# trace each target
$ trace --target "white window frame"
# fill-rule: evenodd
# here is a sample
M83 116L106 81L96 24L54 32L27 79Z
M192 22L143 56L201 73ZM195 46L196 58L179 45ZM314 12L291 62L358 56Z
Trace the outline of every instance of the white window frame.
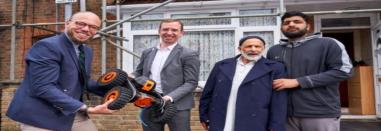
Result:
M314 24L315 22L314 28L316 32L320 32L322 30L334 30L351 29L370 29L371 27L372 26L376 24L377 20L377 16L373 13L354 13L352 14L334 14L318 15L314 15ZM322 19L337 18L357 18L360 17L366 17L370 18L370 26L361 26L343 27L327 27L323 28L321 23L322 21Z

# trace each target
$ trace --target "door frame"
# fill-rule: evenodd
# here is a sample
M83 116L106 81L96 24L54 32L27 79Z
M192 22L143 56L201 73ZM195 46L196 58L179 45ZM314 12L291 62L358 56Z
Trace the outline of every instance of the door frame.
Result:
M373 61L374 67L373 65L374 76L374 80L375 96L375 100L376 106L375 104L376 110L376 116L377 118L381 118L381 45L378 45L376 41L381 40L381 21L379 21L379 23L372 27L371 31L372 33L372 47Z
M322 30L335 30L356 29L369 29L371 34L372 34L371 38L372 50L371 48L373 59L373 72L374 81L373 79L374 85L375 100L376 116L377 118L381 118L381 80L379 82L378 78L380 78L381 79L381 44L379 48L380 56L379 60L378 62L376 51L376 41L377 35L376 30L379 29L381 30L381 27L380 15L377 13L354 13L352 14L332 14L318 15L314 15L314 28L316 32L320 32ZM322 19L331 18L356 18L359 17L369 17L370 19L370 26L364 26L342 27L337 27L323 28L321 27L321 23ZM378 34L381 38L381 32Z

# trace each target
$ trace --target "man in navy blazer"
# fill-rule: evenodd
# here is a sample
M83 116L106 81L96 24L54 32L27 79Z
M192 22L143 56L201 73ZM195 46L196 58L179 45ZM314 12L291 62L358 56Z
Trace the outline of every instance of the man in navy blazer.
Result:
M61 34L38 41L29 51L25 59L26 63L25 76L23 81L17 90L7 112L7 116L20 123L21 130L37 130L74 131L93 131L98 130L88 117L87 113L105 114L109 114L115 111L108 110L107 106L111 100L101 105L93 107L88 107L83 103L82 98L86 91L94 92L99 95L103 95L106 91L102 89L98 89L96 82L89 79L92 59L92 50L83 44L88 40L95 35L101 23L100 19L96 14L89 12L77 12L65 24L65 32ZM83 58L81 62L79 57Z
M211 131L285 131L287 95L285 91L276 91L272 89L272 81L275 79L285 77L285 68L283 64L262 57L262 52L265 48L265 41L261 38L257 36L247 36L240 40L238 48L242 54L235 57L223 60L216 63L207 81L200 99L199 112L200 110L200 120L204 129Z

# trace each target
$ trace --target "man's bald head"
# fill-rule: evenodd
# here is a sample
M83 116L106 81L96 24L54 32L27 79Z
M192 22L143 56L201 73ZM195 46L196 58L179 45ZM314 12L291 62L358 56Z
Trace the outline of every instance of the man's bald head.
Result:
M66 32L72 41L79 44L79 43L83 43L90 39L90 38L94 36L99 29L101 24L101 20L100 20L99 16L94 13L86 11L84 12L79 12L75 13L71 16L69 20L67 20L65 24L65 28Z

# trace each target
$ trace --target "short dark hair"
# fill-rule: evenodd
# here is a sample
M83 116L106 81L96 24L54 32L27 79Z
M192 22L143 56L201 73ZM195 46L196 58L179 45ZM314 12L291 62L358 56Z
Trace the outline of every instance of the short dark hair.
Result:
M239 46L241 46L246 40L251 39L257 39L261 41L265 46L266 44L264 40L262 40L264 39L258 36L246 36L242 38L241 38L239 42Z
M176 19L164 19L166 20L162 20L160 23L159 27L159 31L160 31L162 24L165 23L178 22L181 26L181 31L183 31L183 27L184 25L180 20Z
M281 18L282 24L286 18L289 18L294 16L298 16L302 18L303 18L306 23L308 22L308 16L305 14L299 11L289 11L291 12L286 12Z

